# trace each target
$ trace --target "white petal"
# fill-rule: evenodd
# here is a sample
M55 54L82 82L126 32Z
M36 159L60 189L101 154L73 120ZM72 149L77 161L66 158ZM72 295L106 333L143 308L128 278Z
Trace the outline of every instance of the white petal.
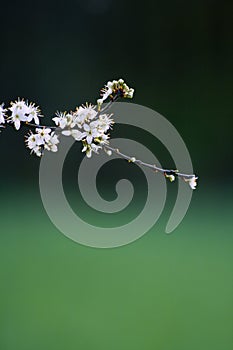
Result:
M91 159L92 151L90 148L88 151L87 149L86 155L89 159L90 157Z
M20 129L20 120L19 119L15 119L14 124L14 125L17 131L18 130Z
M90 126L89 125L85 123L83 127L85 131L88 131L86 132L90 131Z
M61 133L66 136L70 136L71 134L71 130L63 130Z
M85 145L82 150L82 152L86 152L87 148L87 146Z
M72 136L76 139L74 140L80 141L84 136L85 138L86 134L81 132L80 131L75 129L76 130L72 130Z
M52 119L57 126L59 126L60 122L60 118L59 117L56 117L52 118Z
M35 136L37 146L38 145L43 145L45 142L43 138L38 134L36 135Z
M91 144L92 142L93 137L90 135L88 135L86 139L88 144Z
M51 144L51 151L53 152L57 152L58 148L54 143L52 146Z
M40 121L39 123L39 119L37 115L33 115L35 116L33 117L35 122L35 124L39 125Z

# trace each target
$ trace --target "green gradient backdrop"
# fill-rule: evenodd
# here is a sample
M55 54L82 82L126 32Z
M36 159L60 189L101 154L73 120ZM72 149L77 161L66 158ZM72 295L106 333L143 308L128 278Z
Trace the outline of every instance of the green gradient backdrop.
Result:
M0 137L1 152L0 253L0 350L50 349L153 350L231 350L233 346L233 288L232 269L233 265L232 208L232 51L232 3L225 1L167 1L121 2L89 0L85 1L52 1L36 3L27 1L5 2L1 9L0 101L8 102L20 96L36 102L41 106L47 125L56 109L67 110L87 101L95 101L100 88L109 79L123 77L136 91L134 102L153 108L170 120L180 133L190 151L196 173L201 177L187 216L175 232L169 236L164 235L164 228L175 199L176 185L168 184L168 200L165 211L156 225L144 237L130 245L118 249L96 250L73 243L56 230L47 217L40 199L38 184L38 159L30 157L23 143L24 130L17 133L12 129L3 132ZM114 176L125 174L131 179L135 173L136 200L126 213L108 219L90 211L84 206L81 215L100 225L122 222L137 215L145 198L143 175L138 171L127 170L127 164L121 164ZM163 146L143 133L116 125L112 136L119 137L133 135L151 149L163 165L174 164ZM74 193L76 164L82 157L72 152L67 163L67 195L73 208L79 199L78 192ZM112 172L110 167L100 175L99 188L103 196L110 200L114 197L113 184L108 178Z

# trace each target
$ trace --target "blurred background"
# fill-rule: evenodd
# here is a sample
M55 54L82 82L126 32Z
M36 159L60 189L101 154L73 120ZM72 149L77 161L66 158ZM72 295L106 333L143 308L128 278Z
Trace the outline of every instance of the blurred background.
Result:
M4 350L53 349L172 350L230 350L233 346L233 287L232 270L233 266L232 207L232 72L232 3L228 1L170 1L118 2L110 0L61 1L31 2L23 0L7 2L1 5L0 101L8 105L11 100L23 97L38 104L45 116L44 121L47 126L57 110L70 110L87 101L95 103L101 89L108 80L122 78L136 90L133 102L152 108L164 116L176 127L189 149L195 172L199 177L199 184L186 217L172 235L165 235L164 230L176 196L176 184L168 184L168 200L165 211L157 223L145 236L128 246L108 250L88 248L73 242L61 234L50 222L41 203L38 180L39 159L30 155L23 142L26 130L17 131L10 127L0 134L1 163L0 182L1 195L0 208L0 348ZM100 226L111 226L111 222L123 223L137 215L145 198L146 188L142 172L137 167L131 168L122 160L117 161L100 175L99 190L106 199L114 198L114 186L117 176L132 179L138 187L135 204L117 217L106 218L82 204L82 217ZM144 132L124 127L116 124L111 137L134 137L149 147L164 166L173 167L172 159L162 145ZM64 177L70 202L75 209L75 203L81 199L76 183L77 164L82 158L80 145L76 145L70 152Z

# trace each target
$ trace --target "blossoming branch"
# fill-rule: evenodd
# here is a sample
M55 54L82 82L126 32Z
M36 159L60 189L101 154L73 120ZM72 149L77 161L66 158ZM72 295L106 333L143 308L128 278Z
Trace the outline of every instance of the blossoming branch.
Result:
M139 164L150 168L156 172L163 173L166 178L173 182L177 177L181 178L188 183L191 189L195 189L197 184L195 175L184 174L176 170L163 169L151 164L145 163L141 160L129 156L119 151L119 149L112 148L109 141L110 137L109 131L112 129L114 123L113 114L106 113L117 99L122 98L132 98L135 90L131 88L121 79L117 80L109 81L101 91L101 97L97 101L97 105L88 104L77 107L75 111L65 112L57 112L52 119L55 125L48 127L41 124L40 120L43 116L38 106L19 97L17 101L11 103L9 108L4 108L3 102L0 106L0 127L3 128L8 124L13 126L17 131L23 125L29 128L29 132L26 136L25 142L27 147L36 155L40 157L47 151L58 152L59 135L71 136L77 141L82 142L83 147L81 152L85 152L88 158L92 157L92 152L97 153L97 155L102 148L110 157L113 151L129 162ZM109 102L103 107L104 101Z

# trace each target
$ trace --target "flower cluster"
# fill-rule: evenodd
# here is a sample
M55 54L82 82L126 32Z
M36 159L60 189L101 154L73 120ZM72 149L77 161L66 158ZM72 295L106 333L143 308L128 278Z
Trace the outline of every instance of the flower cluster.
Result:
M27 146L31 151L31 152L36 154L38 157L42 156L45 149L49 151L56 152L57 152L58 148L57 145L59 142L58 135L57 135L49 128L36 128L34 133L30 132L25 141Z
M123 79L119 79L117 82L117 80L109 81L101 91L101 98L97 100L98 108L99 111L104 101L108 99L109 96L111 100L112 100L117 97L128 98L133 98L134 90L134 89L128 87L128 86L124 81Z
M101 114L96 111L95 106L86 104L86 106L81 106L77 108L75 112L65 113L58 112L56 117L53 118L53 120L57 126L61 129L61 134L67 136L71 136L77 141L82 141L83 145L83 152L86 152L87 157L91 157L92 151L98 154L98 150L102 148L102 145L106 144L109 137L107 133L113 124L114 122L110 115L106 114Z
M15 130L19 130L21 125L21 122L30 123L28 122L34 121L37 126L40 122L38 118L43 116L40 113L39 107L32 103L29 104L22 99L22 100L18 99L18 101L12 102L11 103L11 108L10 106L9 110L11 113L9 117L7 119L8 123L14 123Z

